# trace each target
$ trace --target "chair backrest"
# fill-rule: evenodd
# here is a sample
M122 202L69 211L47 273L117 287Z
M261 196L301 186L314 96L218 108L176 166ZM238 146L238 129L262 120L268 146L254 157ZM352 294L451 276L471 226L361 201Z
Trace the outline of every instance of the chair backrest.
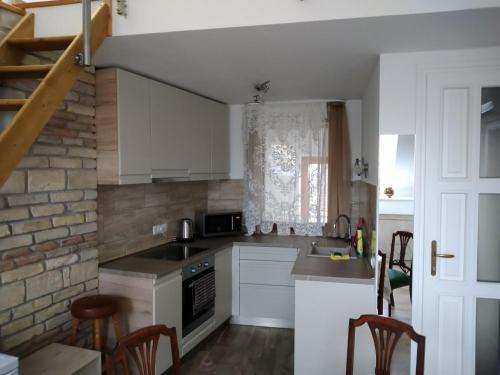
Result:
M392 237L390 257L389 262L389 269L396 265L400 267L406 271L411 271L411 268L405 263L405 259L406 251L410 239L413 239L413 233L405 231L398 231L393 233ZM398 259L394 259L395 251L395 247L396 237L399 237L400 241L400 250Z
M362 315L357 319L350 319L349 323L348 344L347 358L346 375L352 375L354 363L355 331L356 327L362 326L367 323L371 332L374 343L376 355L376 364L375 375L390 375L390 368L394 351L397 344L402 334L404 333L417 343L417 354L416 375L424 375L425 345L425 336L417 334L411 326L403 322L390 318L383 317L376 315Z
M181 375L181 369L178 344L176 331L175 327L169 328L164 325L154 325L142 328L120 338L112 354L111 358L107 359L107 371L109 375L114 375L115 364L121 360L124 354L128 354L132 359L137 368L140 375L155 375L156 369L156 356L159 340L161 335L169 336L171 345L173 365L173 375Z
M381 315L383 314L383 306L384 288L385 276L386 258L386 254L378 249L378 255L381 257L380 266L379 281L377 297L377 306L378 314Z

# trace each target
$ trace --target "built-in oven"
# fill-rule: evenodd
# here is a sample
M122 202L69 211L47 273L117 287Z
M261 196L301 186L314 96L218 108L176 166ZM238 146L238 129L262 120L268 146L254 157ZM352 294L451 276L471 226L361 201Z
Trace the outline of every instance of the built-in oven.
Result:
M200 261L183 268L183 291L182 295L183 337L188 335L214 315L215 301L215 280L214 255L204 258Z

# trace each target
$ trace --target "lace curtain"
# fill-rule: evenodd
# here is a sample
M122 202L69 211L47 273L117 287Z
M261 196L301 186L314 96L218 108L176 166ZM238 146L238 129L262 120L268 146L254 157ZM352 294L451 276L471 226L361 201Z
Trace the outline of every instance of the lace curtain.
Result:
M328 157L327 144L328 133L326 103L295 103L293 104L250 104L246 107L243 131L245 151L245 204L244 211L248 233L253 234L256 225L260 225L263 232L271 231L273 223L278 224L278 234L288 234L292 226L298 235L321 235L323 226L327 220L327 161Z

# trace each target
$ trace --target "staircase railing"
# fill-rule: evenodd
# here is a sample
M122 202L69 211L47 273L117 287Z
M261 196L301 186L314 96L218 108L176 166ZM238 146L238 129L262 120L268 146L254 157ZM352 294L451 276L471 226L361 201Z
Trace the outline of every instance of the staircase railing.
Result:
M82 66L88 66L92 65L92 61L91 40L92 36L91 21L91 0L82 0L82 23L83 45L83 53L78 53L75 57L75 63Z

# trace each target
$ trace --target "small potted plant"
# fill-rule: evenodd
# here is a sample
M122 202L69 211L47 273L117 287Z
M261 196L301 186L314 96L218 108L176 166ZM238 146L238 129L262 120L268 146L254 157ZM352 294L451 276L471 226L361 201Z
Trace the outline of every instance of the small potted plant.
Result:
M389 198L391 198L394 194L395 193L393 188L391 187L386 187L384 191L384 194Z

